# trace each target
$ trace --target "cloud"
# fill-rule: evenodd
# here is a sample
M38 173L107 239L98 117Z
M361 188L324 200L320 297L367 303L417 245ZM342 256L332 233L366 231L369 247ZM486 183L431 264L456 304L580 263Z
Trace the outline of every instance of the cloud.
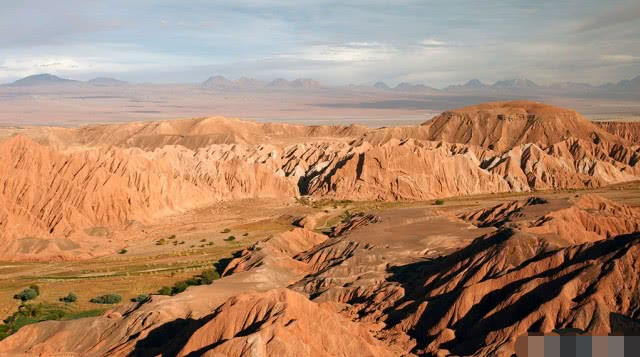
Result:
M426 47L443 47L448 45L448 43L447 42L431 38L419 42L419 45Z
M636 23L640 22L640 3L633 1L622 6L611 8L607 8L598 15L588 19L577 26L574 32L581 33L605 29L614 26L621 26L626 24L635 22Z
M275 57L304 60L315 61L344 62L349 62L378 61L386 59L398 51L392 45L375 42L350 42L345 44L321 45L313 45L304 47L292 53L280 55Z
M600 57L605 61L610 62L623 63L636 62L640 60L640 57L636 56L620 54L615 54L617 55L604 55Z
M346 2L335 0L316 0L301 2L278 0L242 0L230 2L197 0L186 2L176 0L138 1L112 0L97 1L69 0L55 3L47 0L27 0L4 4L0 17L0 79L11 80L26 75L43 72L87 78L97 73L118 76L131 81L199 81L213 74L233 76L254 76L262 79L312 77L329 84L370 83L381 80L391 83L406 81L442 86L478 78L488 82L515 77L527 77L540 82L565 80L603 82L629 78L640 73L637 17L640 6L628 0L597 1L583 0L578 8L570 3L507 1L503 2L398 0L392 3L380 0L358 0Z
M174 70L178 70L182 67L200 66L209 63L206 59L194 57L148 51L128 44L104 44L98 47L87 45L77 45L65 48L64 52L50 47L47 55L40 54L38 49L32 49L14 53L0 60L0 79L4 81L12 80L30 75L46 72L63 76L80 77L85 78L97 73L126 74L134 74L138 72L146 72Z

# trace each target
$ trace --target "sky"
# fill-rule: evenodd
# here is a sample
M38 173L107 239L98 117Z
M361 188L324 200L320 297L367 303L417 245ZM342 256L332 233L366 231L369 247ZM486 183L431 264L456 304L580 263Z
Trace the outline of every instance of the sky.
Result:
M640 73L640 1L636 0L536 0L478 1L474 0L422 1L397 0L333 1L235 0L231 1L179 0L0 0L0 82L8 82L31 74L48 73L75 79L88 79L98 76L108 76L134 82L177 83L200 82L213 75L223 75L232 79L244 76L267 80L275 78L312 78L329 85L366 84L382 81L392 85L402 82L421 83L436 87L462 83L474 78L491 83L502 79L527 78L542 84L569 81L599 84L633 78Z

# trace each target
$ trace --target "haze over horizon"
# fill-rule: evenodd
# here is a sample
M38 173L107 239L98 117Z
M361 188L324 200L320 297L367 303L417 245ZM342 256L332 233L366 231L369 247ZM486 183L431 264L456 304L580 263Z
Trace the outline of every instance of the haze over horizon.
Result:
M170 83L201 82L213 74L233 78L244 76L265 80L281 77L288 79L308 77L330 85L369 84L379 80L393 86L401 82L422 83L439 88L477 78L487 83L513 78L528 78L540 84L568 81L599 84L633 78L640 73L640 49L636 44L640 34L640 3L625 0L604 3L593 1L537 2L533 4L514 1L481 4L470 1L438 2L401 1L391 5L381 1L357 1L344 4L333 1L290 2L284 1L237 1L232 4L221 2L138 1L131 3L118 0L88 2L73 0L54 4L39 0L4 5L0 17L0 30L13 35L0 37L0 82L5 83L34 74L45 73L81 80L104 76L135 82Z

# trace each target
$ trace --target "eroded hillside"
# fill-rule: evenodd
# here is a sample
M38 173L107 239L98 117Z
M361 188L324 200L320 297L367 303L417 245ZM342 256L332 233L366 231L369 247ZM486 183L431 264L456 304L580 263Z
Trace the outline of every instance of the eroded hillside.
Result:
M575 112L531 102L510 102L485 104L444 113L420 126L370 130L358 126L308 127L284 124L262 124L233 119L215 118L86 127L75 129L47 128L48 140L34 134L31 138L15 136L0 143L0 150L5 158L0 166L1 199L0 218L0 238L7 243L2 251L4 258L35 259L30 247L38 246L42 257L68 259L93 255L84 247L91 239L87 232L99 227L119 230L132 222L149 222L167 215L213 204L221 200L269 197L288 199L300 196L335 199L397 201L420 200L502 192L524 192L537 190L594 188L640 179L640 148L625 135L618 137L587 121Z

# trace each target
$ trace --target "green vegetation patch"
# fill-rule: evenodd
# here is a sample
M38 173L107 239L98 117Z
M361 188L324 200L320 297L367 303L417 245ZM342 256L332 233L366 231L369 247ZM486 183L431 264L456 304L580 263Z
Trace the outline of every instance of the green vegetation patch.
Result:
M78 299L76 294L72 292L70 292L67 296L60 298L60 301L67 303L72 303L77 301L77 299Z
M39 296L40 292L39 286L35 285L31 285L29 288L25 288L20 292L14 295L14 299L19 299L17 300L25 301L32 300Z
M36 304L25 304L20 306L16 312L4 320L0 327L0 340L1 340L16 332L24 326L39 322L53 320L70 320L87 317L99 316L105 311L101 309L85 311L73 311L66 307L52 304L42 303Z
M120 295L112 293L108 293L110 294L105 294L91 299L90 301L91 303L104 304L114 304L118 303L122 301L122 297Z

